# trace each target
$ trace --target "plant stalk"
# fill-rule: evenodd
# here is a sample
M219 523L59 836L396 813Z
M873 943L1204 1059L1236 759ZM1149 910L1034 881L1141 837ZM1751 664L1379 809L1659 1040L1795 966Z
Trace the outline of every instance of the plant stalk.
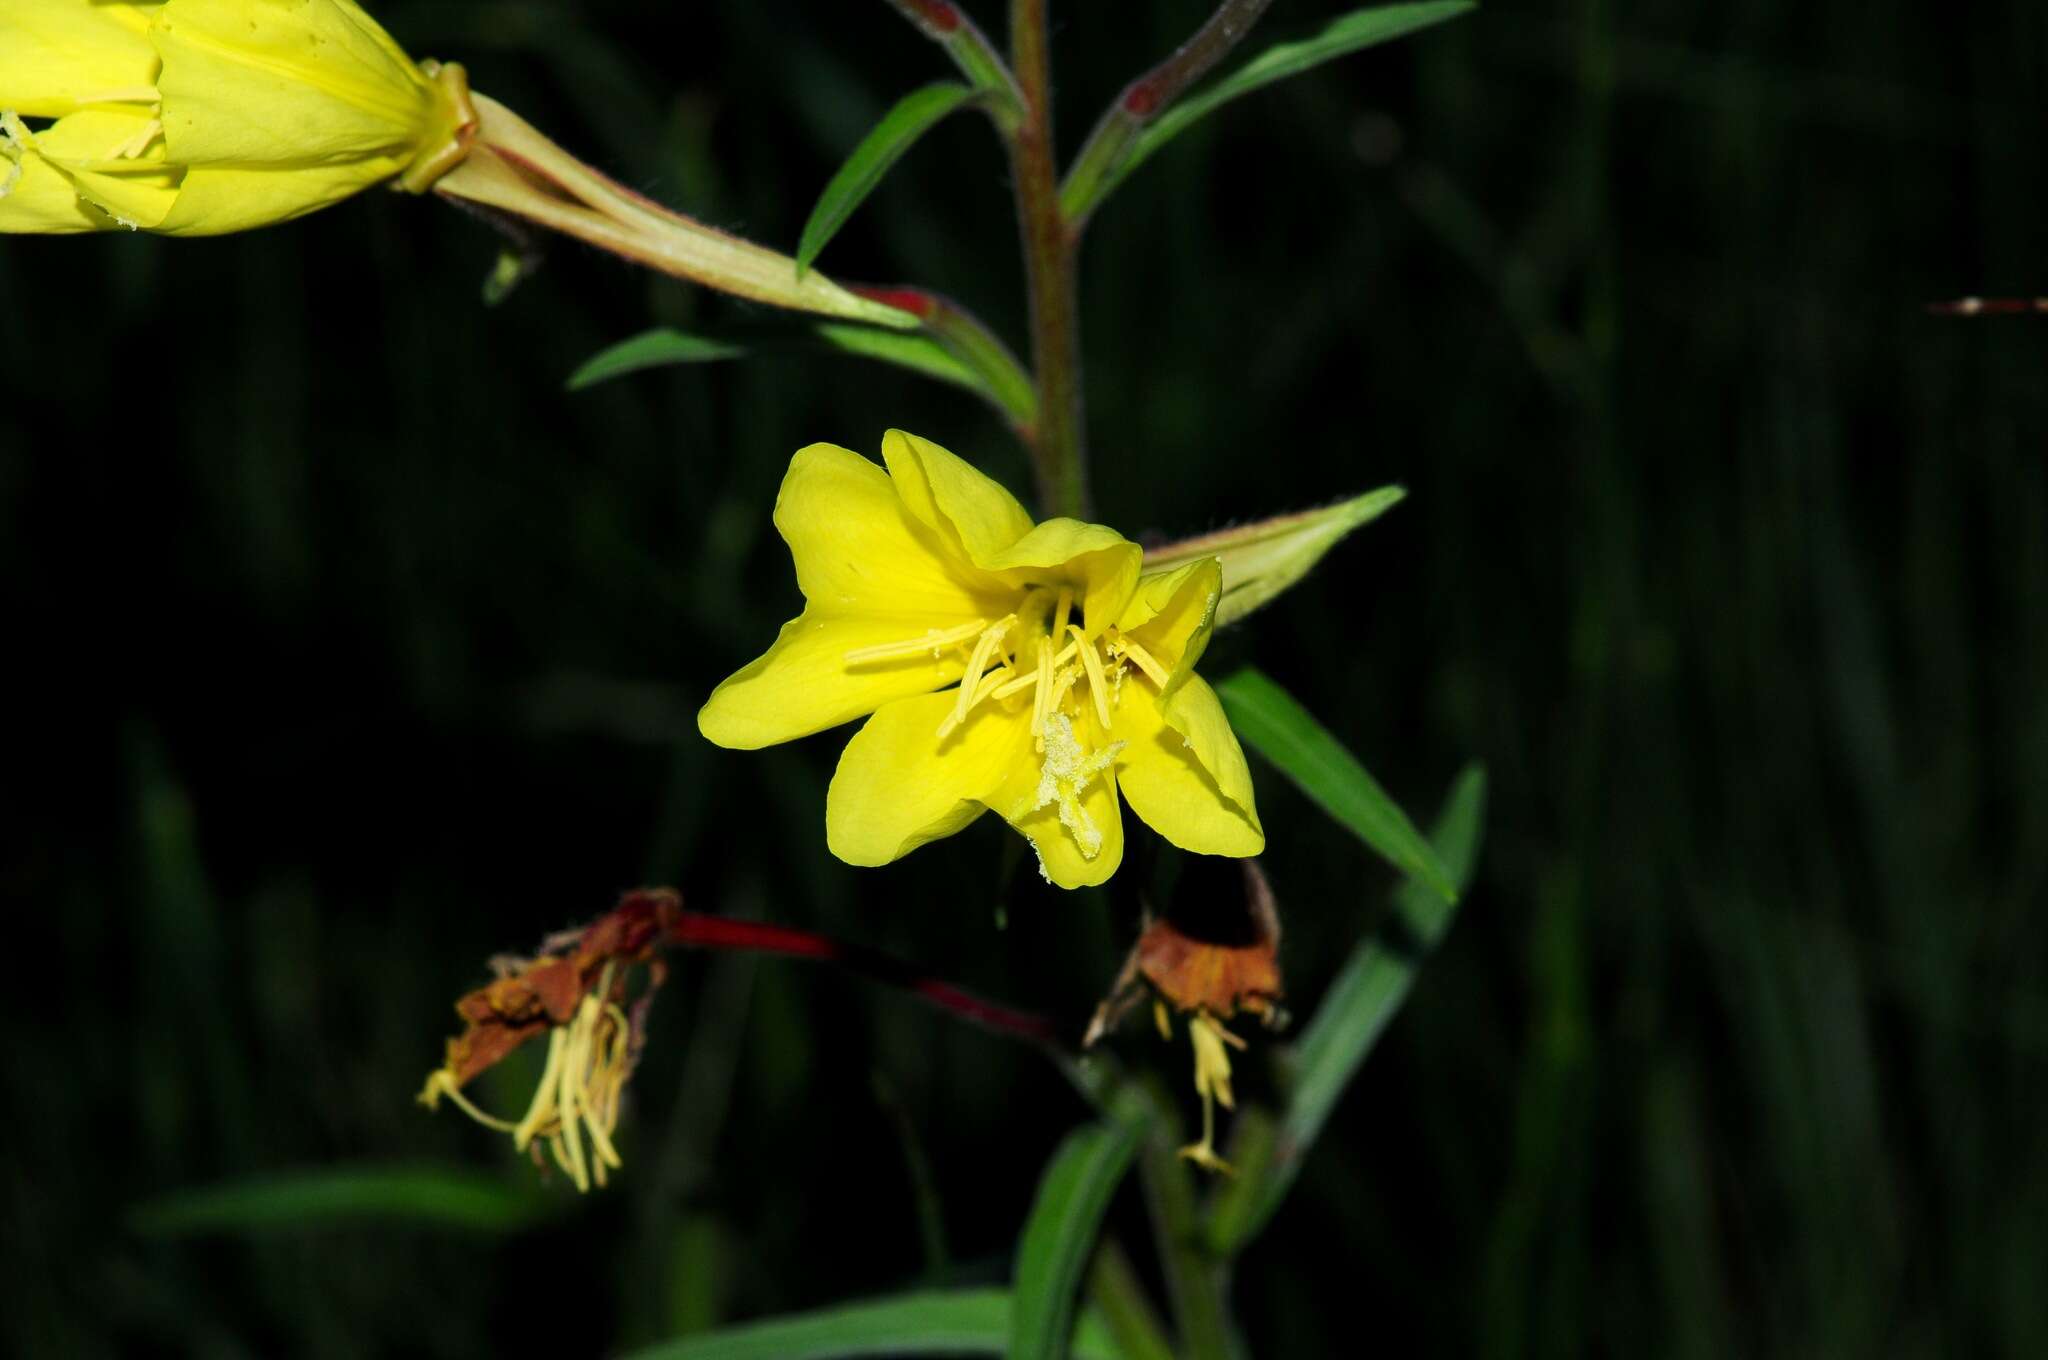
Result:
M1010 142L1013 184L1018 209L1030 307L1033 367L1039 391L1037 436L1032 444L1043 513L1085 518L1089 511L1075 271L1076 246L1061 211L1052 130L1047 0L1012 0L1011 63L1023 100L1023 117Z
M1168 58L1127 85L1093 129L1061 187L1061 199L1070 232L1077 235L1123 165L1138 134L1243 40L1270 4L1272 0L1224 0L1202 27Z

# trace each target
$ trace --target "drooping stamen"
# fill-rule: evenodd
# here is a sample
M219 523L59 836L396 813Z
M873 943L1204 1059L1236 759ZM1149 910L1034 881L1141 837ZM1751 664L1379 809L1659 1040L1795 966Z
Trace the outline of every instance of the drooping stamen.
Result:
M1078 647L1090 683L1091 693L1098 718L1105 732L1111 727L1113 721L1110 708L1108 686L1101 657L1094 643L1084 637L1079 625L1069 625L1068 631L1072 634Z
M846 652L842 660L849 666L911 658L929 652L936 656L945 649L975 639L989 626L986 620L978 619L951 629L930 631L922 638L879 644Z
M1121 635L1109 644L1113 652L1131 660L1157 687L1164 689L1170 678L1170 674L1164 666L1143 647L1131 638Z

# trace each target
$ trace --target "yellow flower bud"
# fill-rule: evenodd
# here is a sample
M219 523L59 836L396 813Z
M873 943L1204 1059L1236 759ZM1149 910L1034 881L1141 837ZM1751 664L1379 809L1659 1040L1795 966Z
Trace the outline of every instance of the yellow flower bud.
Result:
M135 4L72 0L0 0L0 211L0 232L75 232L124 227L177 235L211 235L286 221L387 181L419 193L461 158L476 124L461 67L414 62L353 0L180 0ZM56 119L32 128L27 119Z

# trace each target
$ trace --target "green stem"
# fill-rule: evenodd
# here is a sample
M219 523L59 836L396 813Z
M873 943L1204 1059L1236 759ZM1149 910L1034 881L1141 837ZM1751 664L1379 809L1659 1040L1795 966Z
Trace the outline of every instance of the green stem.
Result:
M1013 136L1023 116L1023 100L1015 79L1005 63L973 21L949 0L889 0L892 5L928 37L940 44L972 85L986 96L981 104L1007 138Z
M1089 1272L1088 1294L1115 1342L1118 1352L1129 1360L1173 1360L1173 1352L1150 1300L1127 1253L1114 1238L1103 1238Z
M1209 21L1167 59L1126 86L1093 129L1061 187L1061 203L1070 231L1077 234L1114 180L1138 134L1244 39L1272 0L1223 0Z
M1141 1177L1179 1334L1188 1360L1235 1360L1225 1297L1226 1263L1209 1256L1198 1223L1196 1204L1189 1168L1176 1151L1180 1130L1170 1100L1156 1091L1150 1093L1159 1112L1140 1152Z
M1011 61L1024 103L1024 118L1010 140L1013 179L1025 259L1031 319L1033 365L1039 392L1039 421L1032 447L1038 478L1041 507L1046 514L1086 517L1089 503L1082 411L1082 383L1075 280L1076 240L1069 232L1060 207L1052 132L1047 0L1012 0Z

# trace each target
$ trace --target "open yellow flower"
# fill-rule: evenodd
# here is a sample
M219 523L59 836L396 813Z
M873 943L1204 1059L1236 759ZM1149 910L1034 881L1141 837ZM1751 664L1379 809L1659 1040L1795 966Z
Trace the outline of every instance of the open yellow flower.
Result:
M718 686L698 716L704 736L723 746L752 750L872 715L843 751L827 797L828 846L847 863L879 866L962 829L991 807L1031 841L1047 880L1067 888L1103 883L1122 860L1121 800L1170 842L1196 853L1249 856L1264 848L1246 761L1213 691L1192 671L1209 637L1221 576L1213 558L1141 578L1141 549L1108 528L1061 517L1037 525L1009 493L944 448L893 430L882 444L887 471L843 448L815 444L795 454L777 500L774 521L790 547L806 607L763 656Z
M0 232L72 233L123 227L177 235L216 235L288 220L389 180L419 192L462 157L476 121L460 66L415 63L353 0L164 0L160 3L120 3L109 0L0 0Z

